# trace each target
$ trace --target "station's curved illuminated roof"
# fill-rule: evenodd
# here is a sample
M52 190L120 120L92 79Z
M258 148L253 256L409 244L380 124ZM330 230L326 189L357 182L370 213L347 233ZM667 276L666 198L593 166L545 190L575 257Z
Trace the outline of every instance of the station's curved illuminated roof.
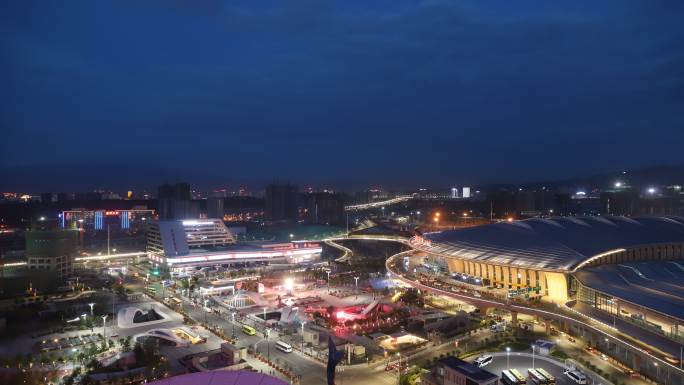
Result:
M423 242L420 238L412 239L412 245L417 249L444 256L502 265L508 265L534 269L567 271L573 269L580 263L594 256L614 250L650 244L684 242L684 217L633 217L600 216L596 217L558 217L545 219L537 218L441 232L425 234Z

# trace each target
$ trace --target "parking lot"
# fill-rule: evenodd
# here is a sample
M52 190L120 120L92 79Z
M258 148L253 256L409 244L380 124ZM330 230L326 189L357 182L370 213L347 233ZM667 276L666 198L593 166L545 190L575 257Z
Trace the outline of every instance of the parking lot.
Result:
M524 376L528 376L527 369L533 367L532 358L526 355L522 355L518 353L511 352L508 358L508 363L506 356L495 356L490 364L486 365L483 369L500 376L502 371L508 369L516 369ZM559 385L573 385L574 383L563 374L563 368L557 365L537 356L534 361L534 368L543 368L556 378L556 383ZM474 361L478 357L473 357L467 361Z

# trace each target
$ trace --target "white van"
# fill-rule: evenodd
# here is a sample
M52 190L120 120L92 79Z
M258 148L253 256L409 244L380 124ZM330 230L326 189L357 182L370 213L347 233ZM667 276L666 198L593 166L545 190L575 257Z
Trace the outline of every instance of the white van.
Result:
M277 341L275 345L276 348L286 353L291 353L293 350L292 346L282 341Z
M565 370L564 373L568 378L574 382L574 383L584 385L582 384L587 384L586 376L581 372L577 370Z
M496 333L500 332L504 332L506 328L506 326L503 322L492 325L490 328L491 331Z
M475 365L481 368L489 364L493 361L493 357L490 355L483 355L479 357L474 361L474 363Z

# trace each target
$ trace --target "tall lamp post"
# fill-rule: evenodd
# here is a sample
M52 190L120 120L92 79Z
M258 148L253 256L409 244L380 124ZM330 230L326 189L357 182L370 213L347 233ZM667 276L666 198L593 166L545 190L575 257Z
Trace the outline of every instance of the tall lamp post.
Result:
M106 340L106 320L108 316L106 314L102 316L103 324L103 339Z
M510 347L506 347L507 357L507 369L510 369L510 363L509 359L510 351Z
M235 312L234 310L231 314L232 322L232 338L235 339Z
M398 374L398 385L401 385L401 353L399 352L397 352L398 360L397 368Z
M358 293L358 281L360 277L356 276L354 277L355 283L355 289Z
M534 345L531 345L532 351L532 366L534 370L535 367L535 349Z
M330 293L330 272L332 271L328 270L326 271L327 275L327 292Z
M90 303L88 304L90 307L91 317L95 316L94 315L94 309L93 311L95 303Z
M304 330L305 322L303 322L301 324L302 338L301 349L303 355L304 353Z
M270 363L270 329L267 328L266 330L266 334L267 352L267 358Z

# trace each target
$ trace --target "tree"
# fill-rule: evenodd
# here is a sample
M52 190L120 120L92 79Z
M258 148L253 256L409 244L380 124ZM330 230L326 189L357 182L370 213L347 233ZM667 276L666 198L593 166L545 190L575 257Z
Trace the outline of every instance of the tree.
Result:
M136 363L141 364L145 362L145 353L143 349L142 345L140 342L136 342L133 349L134 354L136 361Z

